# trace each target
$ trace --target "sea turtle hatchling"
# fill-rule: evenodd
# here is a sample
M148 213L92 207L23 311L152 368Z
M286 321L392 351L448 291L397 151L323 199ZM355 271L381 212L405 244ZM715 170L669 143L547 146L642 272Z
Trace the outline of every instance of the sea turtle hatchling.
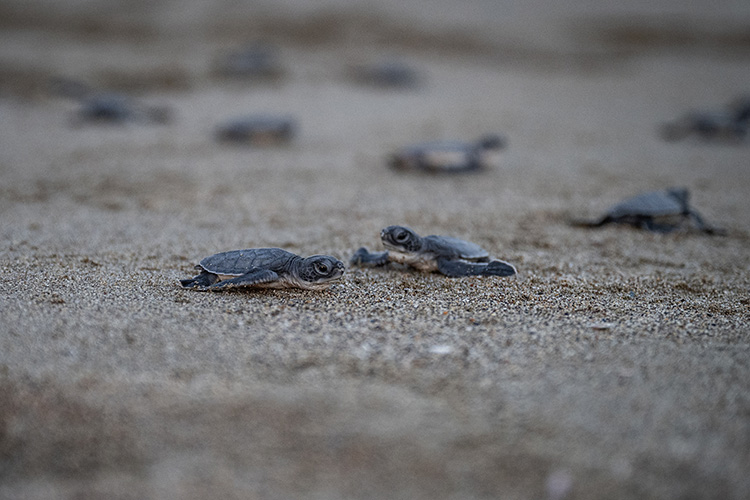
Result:
M647 192L624 200L608 209L602 217L589 221L572 221L573 225L588 227L599 227L609 223L615 223L626 224L656 232L667 233L678 229L692 222L700 231L710 234L721 234L723 230L708 225L697 211L689 204L689 191L685 188L678 188L674 187L659 191Z
M165 124L171 119L171 112L166 106L148 106L134 100L122 94L111 92L103 92L94 94L81 98L75 122L122 124L127 122Z
M265 115L253 115L245 117L234 119L218 126L215 135L219 142L243 143L258 146L288 143L295 135L296 123L292 118L287 116Z
M179 280L183 287L200 291L221 291L229 289L270 288L299 288L313 290L319 290L327 288L334 282L340 279L344 272L344 264L335 258L327 255L316 255L304 258L279 248L258 248L223 252L204 258L195 268L201 272L194 278Z
M223 77L261 81L274 81L283 76L284 72L276 47L262 42L258 42L230 52L220 57L214 66L214 74Z
M436 141L413 145L405 148L391 155L389 159L390 166L396 170L410 170L434 173L457 173L481 170L492 166L496 161L496 153L506 146L506 140L498 135L488 135L473 143L457 141Z
M172 117L172 112L169 107L148 105L130 96L118 92L98 90L83 81L62 77L50 79L49 88L52 95L77 101L79 105L71 122L75 125L80 125L84 123L106 124L149 123L164 124L169 122Z
M407 64L397 60L385 60L377 63L357 65L351 67L349 71L352 80L360 84L380 88L403 89L412 89L418 87L420 82L420 76L416 70Z
M350 260L352 265L371 265L378 266L393 262L405 264L422 271L430 272L437 271L449 277L482 276L510 276L516 274L515 266L503 261L490 259L488 252L476 244L452 237L431 235L422 237L408 227L393 225L381 230L381 240L387 252L371 253L364 247L357 250Z
M707 142L718 142L737 143L746 139L750 133L750 96L744 95L736 98L721 109L705 111L690 111L679 118L663 124L660 129L663 140L672 141L680 140L692 136Z
M661 137L666 141L677 141L692 136L707 142L739 142L745 139L748 134L748 124L742 109L728 111L700 112L696 111L688 113L680 118L673 121L662 124L660 130Z

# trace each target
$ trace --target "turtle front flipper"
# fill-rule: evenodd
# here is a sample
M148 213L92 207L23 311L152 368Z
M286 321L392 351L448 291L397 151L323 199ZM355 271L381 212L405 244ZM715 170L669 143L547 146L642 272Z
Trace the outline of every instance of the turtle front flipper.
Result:
M639 221L632 225L637 227L644 228L652 232L666 234L676 231L680 227L675 224L663 223L657 222L652 218L648 218L643 218Z
M489 276L511 276L516 274L517 272L516 268L511 264L504 261L497 260L493 260L486 265L486 268L482 275Z
M438 270L443 274L449 277L484 276L510 276L516 274L516 270L514 266L504 261L494 260L488 263L474 263L461 260L437 259Z
M183 288L196 289L205 289L211 285L219 281L218 275L204 271L198 275L189 279L185 279L179 280Z
M694 209L690 209L687 213L688 217L690 217L695 224L698 229L703 232L710 235L716 235L723 236L727 234L726 230L722 228L712 226L705 222L702 216Z
M245 274L234 278L217 282L208 287L207 290L212 291L221 291L226 289L237 288L251 287L276 281L280 278L277 273L268 269L262 270L255 269Z
M371 253L364 247L360 247L350 259L349 264L363 266L361 265L381 266L387 264L389 260L388 256L388 252L381 252Z
M608 216L604 216L597 219L569 219L568 224L574 227L582 227L593 228L600 227L611 222L615 222Z

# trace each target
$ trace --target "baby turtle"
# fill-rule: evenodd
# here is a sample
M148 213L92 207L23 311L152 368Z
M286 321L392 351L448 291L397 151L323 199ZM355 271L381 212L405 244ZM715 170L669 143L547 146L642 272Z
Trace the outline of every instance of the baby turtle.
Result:
M408 265L422 271L430 272L437 271L449 277L482 276L510 276L516 274L516 269L509 263L498 260L490 260L488 252L476 244L452 237L430 235L423 238L409 228L402 226L389 226L381 231L381 240L387 252L371 253L364 247L357 250L350 260L351 265L370 265L379 266L394 262Z
M389 165L396 170L413 170L434 173L455 173L475 171L491 167L496 161L496 153L505 146L506 140L498 135L488 135L473 144L459 141L438 141L412 145L390 156Z
M275 47L264 43L255 43L226 54L219 59L214 66L214 73L219 76L224 77L258 81L263 80L271 81L280 78L284 72Z
M743 110L739 109L735 111L692 112L676 120L663 124L660 130L661 137L667 141L677 141L693 136L705 141L714 142L740 142L746 138L748 131L748 123L743 114Z
M701 216L689 203L689 191L684 188L673 187L662 191L647 192L624 200L610 208L601 218L591 221L573 221L574 225L586 227L599 227L609 223L627 224L639 228L662 233L667 233L678 229L691 222L701 231L710 234L721 234L722 230L708 225Z
M128 122L154 123L163 124L170 120L170 110L160 106L149 106L136 102L124 94L106 92L108 93L97 93L80 98L80 105L76 117L76 123L84 122L120 124Z
M218 127L216 131L216 137L218 141L223 142L243 143L260 146L280 144L289 142L295 134L296 125L292 117L267 115L257 115L232 120Z
M349 71L352 80L360 84L381 88L404 89L410 89L415 88L419 85L420 79L418 72L410 66L397 60L385 60L380 62L367 65L356 65L351 67Z
M236 288L298 288L316 290L328 288L332 283L340 279L344 272L344 264L333 257L325 255L316 255L304 258L279 248L259 248L222 252L203 259L195 268L201 272L194 278L179 280L183 287L202 291L220 291Z

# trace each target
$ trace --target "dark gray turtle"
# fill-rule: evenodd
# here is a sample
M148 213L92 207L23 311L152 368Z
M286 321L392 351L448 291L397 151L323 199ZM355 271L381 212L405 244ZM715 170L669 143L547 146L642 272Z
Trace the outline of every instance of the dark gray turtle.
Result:
M255 145L269 145L287 143L293 138L296 128L296 123L291 117L285 116L263 115L255 115L232 120L219 126L216 131L216 138L221 142L228 142L243 143Z
M258 248L223 252L205 258L195 267L202 272L194 278L179 280L183 287L202 291L220 291L236 288L298 288L314 290L325 289L344 274L344 264L333 257L325 255L316 255L304 258L279 248Z
M469 143L458 141L438 141L419 144L407 147L392 155L389 162L390 166L397 170L409 170L424 171L434 173L456 173L480 170L491 167L495 160L494 155L505 146L505 139L497 135L489 135L474 143Z
M691 112L680 118L662 125L660 131L661 136L664 140L671 141L681 140L691 136L710 142L738 142L744 140L748 132L748 121L744 115L745 109L705 112Z
M410 89L418 86L420 80L418 72L410 66L397 60L384 60L384 61L372 64L354 65L349 71L351 78L359 84L382 88L405 89Z
M53 95L78 101L79 107L72 121L75 126L87 123L123 124L128 122L153 123L166 124L171 118L171 110L164 106L157 106L147 105L131 97L121 93L97 90L86 83L79 80L62 77L50 79L49 86L50 91Z
M76 117L78 123L85 122L122 124L128 122L155 123L163 124L170 120L170 110L164 107L145 106L122 94L106 92L108 93L96 93L80 98L80 105Z
M430 272L437 271L449 277L482 276L511 276L517 272L513 265L503 261L490 259L488 252L476 244L452 237L431 235L422 238L411 229L401 226L389 226L381 231L381 240L387 252L371 253L364 247L357 250L350 260L352 265L370 265L379 266L394 262L408 265L422 271Z
M615 223L626 224L656 232L667 233L678 229L691 222L701 231L710 234L717 234L724 231L708 225L701 216L689 203L689 191L684 188L670 188L665 190L644 193L625 200L611 207L601 218L591 221L573 221L573 224L586 227L599 227L609 223Z
M282 76L284 72L275 47L264 43L255 43L238 50L232 51L219 58L214 67L214 71L218 76L250 80L275 80Z

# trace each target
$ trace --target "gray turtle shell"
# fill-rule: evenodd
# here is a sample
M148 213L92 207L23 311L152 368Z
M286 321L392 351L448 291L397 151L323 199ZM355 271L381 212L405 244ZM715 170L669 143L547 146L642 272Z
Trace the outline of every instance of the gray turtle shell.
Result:
M79 117L86 120L99 121L122 122L132 119L136 113L136 109L132 101L127 97L121 94L113 93L99 93L84 98L81 102L81 107L79 110Z
M284 72L277 51L276 47L260 43L247 46L231 52L221 57L215 65L215 73L225 77L231 77L251 79L271 79L279 77Z
M420 170L434 172L460 172L481 169L491 163L489 154L504 147L504 139L499 136L491 135L473 143L458 141L436 141L417 144L406 147L391 156L389 163L392 168L399 170Z
M422 238L423 247L419 253L425 253L429 252L434 254L436 258L462 259L471 261L483 260L489 258L489 253L478 245L474 243L448 236L431 235Z
M674 188L666 190L644 193L625 200L611 207L607 212L607 216L614 219L626 217L659 217L686 214L689 210L688 200L689 195L686 189Z
M367 84L380 87L399 88L412 88L417 86L419 82L419 76L417 71L410 66L400 61L394 60L385 60L380 62L367 65L358 65L353 67L350 72L354 80L362 84Z
M216 138L220 141L258 143L278 143L290 141L295 134L296 124L293 118L289 116L258 114L234 119L218 126L216 130Z
M739 141L744 139L748 134L747 112L739 108L735 110L719 111L697 111L689 113L681 118L662 124L660 131L663 139L669 141L681 140L691 135L707 141L715 140L732 141Z
M147 106L132 99L127 96L118 93L104 92L82 97L80 107L77 114L78 120L84 122L117 123L136 122L165 124L171 119L171 110L163 106Z
M292 261L299 256L279 248L259 248L255 249L235 250L215 254L201 260L198 267L215 274L229 276L239 276L247 273L254 269L267 269L278 273L288 272Z

